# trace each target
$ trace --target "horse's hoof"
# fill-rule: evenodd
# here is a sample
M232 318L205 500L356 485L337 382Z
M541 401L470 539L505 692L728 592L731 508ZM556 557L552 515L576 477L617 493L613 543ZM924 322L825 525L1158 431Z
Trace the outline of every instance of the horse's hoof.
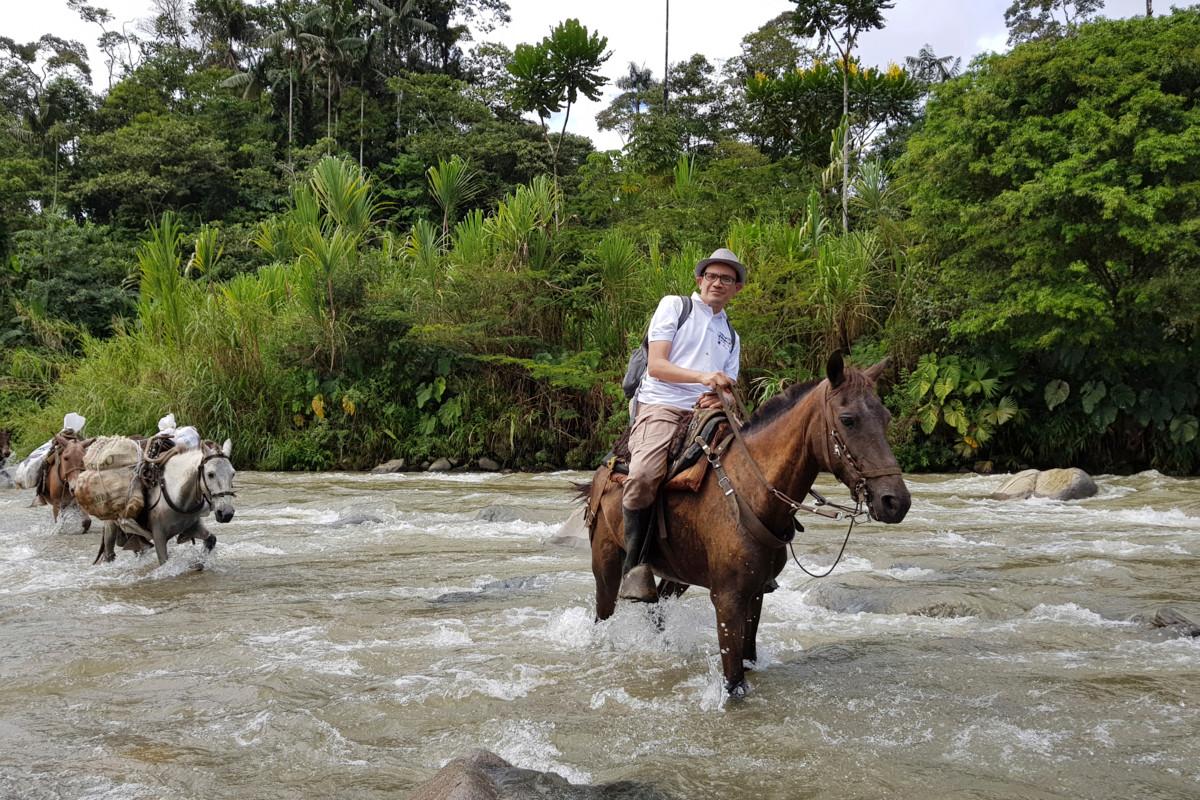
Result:
M215 535L211 535L204 539L203 541L206 551L211 551L214 549L217 542L217 538Z
M730 700L740 700L745 698L749 690L748 684L742 679L736 683L726 682L725 688Z
M89 518L82 521L82 533L87 533L90 529L92 522L93 521Z

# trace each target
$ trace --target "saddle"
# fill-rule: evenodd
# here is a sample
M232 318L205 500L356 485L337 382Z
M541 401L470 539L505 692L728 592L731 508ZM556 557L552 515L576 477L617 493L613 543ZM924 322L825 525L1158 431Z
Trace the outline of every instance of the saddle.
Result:
M719 448L732 431L725 410L721 408L707 409L694 409L686 413L681 420L669 450L669 467L664 484L664 490L675 490L698 491L708 467L708 460L703 458L702 442L713 448ZM629 440L631 427L626 429L602 463L612 471L612 479L620 484L628 473L630 457Z
M722 408L692 409L681 420L669 451L670 466L665 480L660 488L656 502L660 533L665 539L665 521L662 511L662 500L667 492L678 491L698 492L711 465L704 455L704 446L722 453L732 439L732 431L726 411ZM594 528L594 523L604 491L609 483L623 484L628 474L630 455L628 442L631 431L629 426L603 460L587 500L585 523L591 532Z

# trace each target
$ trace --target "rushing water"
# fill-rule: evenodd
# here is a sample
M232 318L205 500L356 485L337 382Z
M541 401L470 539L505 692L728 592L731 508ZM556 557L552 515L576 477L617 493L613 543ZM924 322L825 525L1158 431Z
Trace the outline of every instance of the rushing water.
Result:
M0 494L0 798L402 798L453 756L482 746L523 767L557 772L574 782L636 781L680 798L1054 797L1179 798L1200 796L1200 643L1136 620L1167 604L1200 621L1200 482L1148 474L1100 477L1100 496L1077 503L985 500L1003 477L931 476L911 478L913 508L902 525L858 527L842 565L830 578L812 581L791 564L765 603L757 669L744 702L724 701L711 603L702 589L667 604L661 633L641 607L624 607L606 624L592 623L592 580L587 549L549 542L572 507L566 483L582 474L500 475L242 474L238 475L238 513L209 557L190 545L175 549L165 567L122 551L114 564L92 566L99 535L55 535L45 508L28 508L27 493ZM829 563L842 530L825 522L809 525L796 551L810 566Z

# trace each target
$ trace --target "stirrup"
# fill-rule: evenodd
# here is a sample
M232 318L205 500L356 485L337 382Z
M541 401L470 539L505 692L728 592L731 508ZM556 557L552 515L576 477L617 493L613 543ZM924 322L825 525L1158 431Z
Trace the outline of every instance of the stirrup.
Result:
M648 565L638 565L630 570L622 579L618 593L619 598L636 602L653 603L657 602L659 598L652 571Z

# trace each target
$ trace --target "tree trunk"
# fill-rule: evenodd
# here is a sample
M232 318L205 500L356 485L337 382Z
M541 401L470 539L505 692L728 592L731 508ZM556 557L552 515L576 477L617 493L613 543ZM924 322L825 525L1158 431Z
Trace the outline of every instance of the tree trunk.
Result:
M1152 0L1146 0L1146 15L1148 18L1153 16L1152 4Z
M363 167L363 153L364 131L364 96L360 90L360 127L359 166L361 171Z
M289 69L289 102L288 125L288 161L289 167L291 163L293 144L293 109L294 105L293 98L293 75Z
M843 161L842 192L841 190L843 233L848 232L848 199L849 165L848 157L849 149L848 85L849 50L843 57L843 119L845 128L843 135L842 157Z
M664 35L664 64L663 87L663 114L665 115L668 110L668 98L669 92L668 88L669 66L669 0L666 0L665 30Z

